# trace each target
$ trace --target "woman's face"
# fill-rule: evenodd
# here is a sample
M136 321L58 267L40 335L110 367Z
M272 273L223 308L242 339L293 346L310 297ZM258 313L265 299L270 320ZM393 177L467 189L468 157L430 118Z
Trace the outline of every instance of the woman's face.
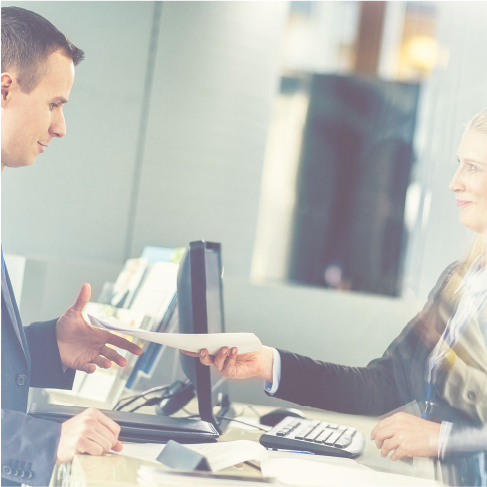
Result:
M459 166L449 186L456 196L457 205L459 212L459 220L461 224L478 233L487 234L487 133L472 129L467 131L461 140L457 153Z

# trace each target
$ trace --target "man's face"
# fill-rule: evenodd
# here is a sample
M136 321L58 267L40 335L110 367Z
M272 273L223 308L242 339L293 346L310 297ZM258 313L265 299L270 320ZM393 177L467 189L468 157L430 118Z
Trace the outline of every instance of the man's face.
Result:
M61 51L56 51L47 58L37 85L30 93L23 93L18 85L16 72L2 73L2 100L1 147L2 167L19 167L31 165L39 154L43 153L53 137L63 137L67 131L62 110L63 105L67 102L74 79L74 66L72 60Z

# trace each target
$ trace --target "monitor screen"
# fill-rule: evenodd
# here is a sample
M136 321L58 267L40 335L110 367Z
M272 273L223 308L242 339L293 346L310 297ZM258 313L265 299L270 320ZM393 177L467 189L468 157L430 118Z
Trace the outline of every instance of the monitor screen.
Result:
M190 243L181 261L178 276L178 299L179 329L180 333L204 334L209 333L221 333L225 331L224 322L222 277L223 271L221 256L221 244L202 241L196 241ZM227 385L224 378L211 367L203 366L198 359L181 354L181 365L182 369L195 388L198 401L199 413L202 420L213 423L218 429L221 422L214 414L214 406L221 407L219 415L227 417L231 411Z

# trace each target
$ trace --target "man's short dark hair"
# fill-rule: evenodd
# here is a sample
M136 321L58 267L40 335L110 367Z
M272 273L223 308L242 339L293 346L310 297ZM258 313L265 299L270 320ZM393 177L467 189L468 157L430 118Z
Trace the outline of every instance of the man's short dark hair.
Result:
M2 73L15 69L17 73L19 85L23 92L29 93L36 87L43 70L43 64L47 59L49 55L56 51L61 50L71 59L76 67L84 58L84 52L75 46L50 22L37 13L18 7L1 7L1 69Z

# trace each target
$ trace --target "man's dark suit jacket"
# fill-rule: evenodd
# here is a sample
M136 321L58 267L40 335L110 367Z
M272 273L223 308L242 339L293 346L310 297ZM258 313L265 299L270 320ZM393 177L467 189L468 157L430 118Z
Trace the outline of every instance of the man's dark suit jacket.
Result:
M71 389L74 378L74 371L68 370L64 374L56 338L56 320L33 324L25 329L22 325L7 269L2 266L1 337L1 449L2 485L18 485L22 483L33 485L48 485L56 459L56 454L62 425L56 423L32 418L26 414L29 386Z

